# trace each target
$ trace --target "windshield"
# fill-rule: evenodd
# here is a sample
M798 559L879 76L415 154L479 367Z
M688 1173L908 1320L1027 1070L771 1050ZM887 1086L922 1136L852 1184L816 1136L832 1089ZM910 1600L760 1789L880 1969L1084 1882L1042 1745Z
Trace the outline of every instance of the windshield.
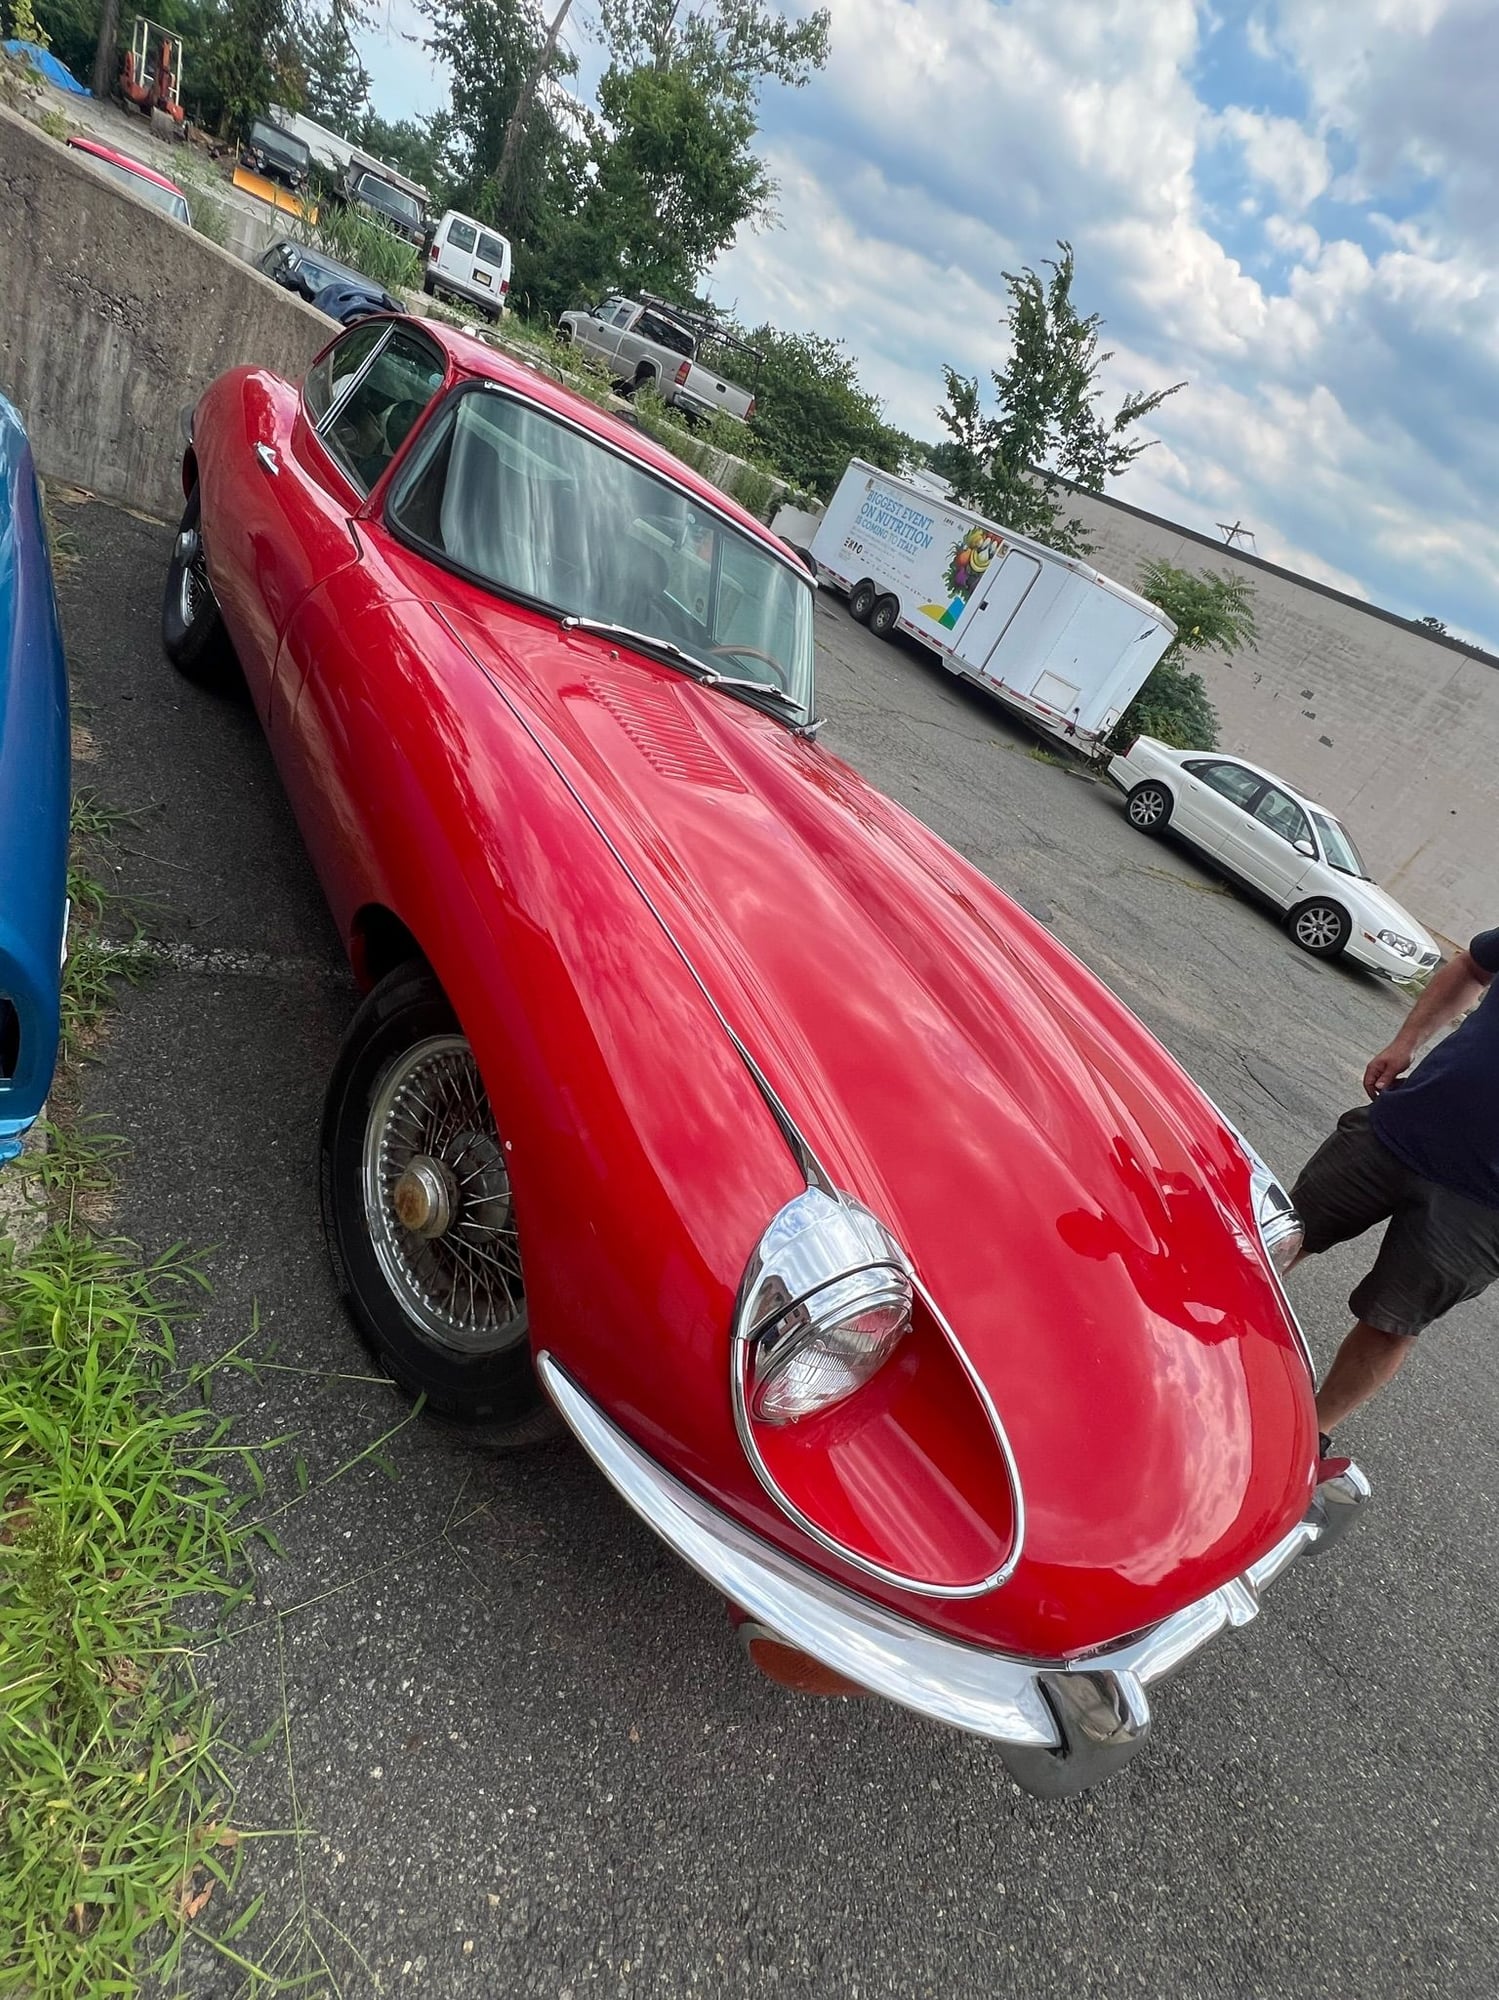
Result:
M250 133L250 145L262 151L279 153L304 165L310 163L310 150L304 142L258 119L252 125Z
M95 155L87 155L92 165L108 177L179 221L191 222L186 198L178 191L163 185L116 163Z
M359 180L356 191L358 199L412 225L418 225L421 217L420 204L412 197L373 175L366 173Z
M585 432L497 390L477 386L461 396L427 441L390 509L393 522L480 579L566 614L623 627L679 648L705 669L725 677L770 684L810 717L813 669L811 585L763 544L684 491Z
M1334 869L1361 879L1372 879L1350 836L1340 823L1321 813L1314 812L1312 816L1328 863Z

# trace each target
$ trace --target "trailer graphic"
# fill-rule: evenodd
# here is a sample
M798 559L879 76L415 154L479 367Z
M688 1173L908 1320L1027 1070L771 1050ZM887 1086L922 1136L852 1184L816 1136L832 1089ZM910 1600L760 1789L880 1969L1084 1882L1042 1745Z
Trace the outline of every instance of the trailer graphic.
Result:
M1105 737L1176 634L1160 609L1089 567L859 460L853 460L810 544L819 575L847 594L852 613L882 637L900 628L939 654L949 669L972 680L1022 712L1032 724L1088 749Z

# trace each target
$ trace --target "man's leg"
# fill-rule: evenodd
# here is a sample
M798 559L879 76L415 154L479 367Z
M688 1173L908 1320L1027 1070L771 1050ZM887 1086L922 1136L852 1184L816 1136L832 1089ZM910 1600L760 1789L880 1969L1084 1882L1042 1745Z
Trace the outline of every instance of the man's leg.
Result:
M1320 1431L1329 1436L1341 1420L1366 1402L1400 1371L1415 1343L1415 1335L1399 1335L1359 1322L1346 1336L1315 1398Z

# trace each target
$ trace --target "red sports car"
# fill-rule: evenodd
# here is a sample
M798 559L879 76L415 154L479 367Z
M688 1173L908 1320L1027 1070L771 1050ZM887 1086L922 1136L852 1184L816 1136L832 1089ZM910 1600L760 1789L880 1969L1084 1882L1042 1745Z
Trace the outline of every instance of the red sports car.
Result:
M1262 1585L1351 1521L1369 1491L1357 1467L1320 1467L1309 1358L1280 1281L1300 1232L1276 1179L1131 1014L989 881L820 744L813 692L813 581L755 519L613 415L433 324L385 316L336 338L298 386L255 368L219 378L193 412L163 618L168 657L195 678L241 668L365 994L326 1094L322 1193L331 1255L358 1327L395 1379L438 1409L523 1441L558 1411L626 1501L730 1600L762 1665L849 1682L994 1740L1023 1784L1062 1793L1101 1778L1139 1749L1151 1720L1146 1687L1222 1629L1253 1617Z

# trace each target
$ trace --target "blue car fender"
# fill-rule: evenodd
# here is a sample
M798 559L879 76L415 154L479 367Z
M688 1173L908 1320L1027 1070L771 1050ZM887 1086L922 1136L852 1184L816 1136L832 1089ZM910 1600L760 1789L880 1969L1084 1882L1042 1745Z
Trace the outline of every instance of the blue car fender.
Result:
M41 1110L51 1084L58 1048L70 801L70 745L67 673L34 463L25 430L15 409L0 395L0 1163L16 1155L23 1134Z

